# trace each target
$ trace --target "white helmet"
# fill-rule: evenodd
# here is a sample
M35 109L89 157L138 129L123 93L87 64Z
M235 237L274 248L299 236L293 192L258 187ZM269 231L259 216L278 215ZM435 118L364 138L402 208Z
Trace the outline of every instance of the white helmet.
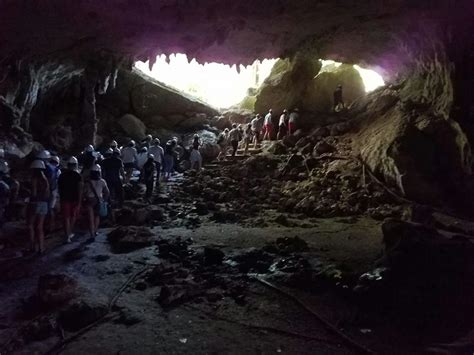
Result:
M30 168L33 169L46 169L45 163L41 160L35 160L31 163Z
M51 157L51 155L49 151L48 150L44 150L42 151L37 155L37 159L50 159Z
M153 136L152 138L152 135L148 134L146 137L146 140L152 140Z
M112 155L114 150L112 148L108 148L104 153L104 155Z
M178 136L177 138L176 136L172 138L172 141L175 141L177 144L178 140Z
M9 166L7 162L5 161L0 161L0 173L7 174L9 171Z
M101 168L100 165L96 164L94 164L91 169L91 171L101 172Z
M78 163L78 161L76 157L72 156L71 156L68 161L68 164L71 165L77 165Z
M94 152L94 147L92 145L88 145L85 149L86 152L90 153Z
M60 163L60 158L57 156L52 156L50 159L51 162L54 162L59 165Z
M119 146L118 145L117 141L113 140L110 145L111 148L115 148Z
M129 142L129 146L135 146L135 142L136 141L132 140Z
M2 148L0 148L0 158L4 158L5 156L5 150Z
M155 158L154 154L150 153L148 155L149 160L150 158L153 159Z
M159 138L155 138L153 141L154 144L159 145L160 143L160 142Z
M121 153L120 149L116 148L113 149L113 154L116 154L121 155Z

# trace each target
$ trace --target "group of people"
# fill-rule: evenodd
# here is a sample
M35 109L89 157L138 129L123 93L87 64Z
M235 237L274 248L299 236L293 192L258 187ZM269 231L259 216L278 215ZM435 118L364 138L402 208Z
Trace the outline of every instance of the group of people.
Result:
M124 186L129 183L136 174L139 181L146 185L145 199L150 199L155 189L159 189L161 178L168 179L175 170L178 157L178 138L174 137L162 147L160 140L149 135L138 145L132 140L121 149L114 140L100 153L90 144L77 157L70 156L63 160L47 150L39 151L29 162L27 178L22 181L22 190L27 192L22 201L26 203L26 216L31 252L43 253L45 249L45 230L54 231L57 212L62 212L65 242L71 242L74 236L74 230L80 211L86 210L90 240L95 239L101 218L110 215L112 205L121 207L124 200ZM5 158L5 151L0 148L0 233L5 219L6 213L19 199L20 183L12 177L9 164ZM195 135L190 153L195 168L200 168L202 161L199 151L200 141L199 136Z
M243 154L246 155L251 144L256 148L263 140L272 140L275 136L275 132L277 132L276 138L279 140L284 138L285 136L293 134L298 128L299 114L299 109L295 108L290 112L285 108L279 118L277 131L275 128L274 115L271 108L265 116L258 114L252 119L250 123L243 125L234 123L231 130L226 128L219 136L217 142L221 148L220 159L227 154L229 144L232 150L230 155L235 156L240 144L244 151Z

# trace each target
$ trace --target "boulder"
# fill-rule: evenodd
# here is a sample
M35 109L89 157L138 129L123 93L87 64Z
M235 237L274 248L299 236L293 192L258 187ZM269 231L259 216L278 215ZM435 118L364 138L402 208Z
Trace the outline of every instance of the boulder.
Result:
M303 95L302 103L302 107L306 110L313 112L331 112L333 108L333 94L339 84L343 85L343 99L347 107L355 100L360 97L365 95L365 87L362 79L358 71L351 65L342 64L338 67L334 67L318 74L309 84Z
M146 127L144 123L139 119L135 116L131 114L127 114L118 119L118 123L125 133L130 137L137 140L140 140L144 138L146 134Z
M255 112L264 113L268 111L271 107L275 114L279 115L284 109L292 109L297 106L301 109L306 109L301 104L303 95L306 91L307 86L318 73L321 68L321 62L312 58L301 55L297 55L294 59L281 59L276 62L269 76L264 82L258 91L256 96L255 107Z

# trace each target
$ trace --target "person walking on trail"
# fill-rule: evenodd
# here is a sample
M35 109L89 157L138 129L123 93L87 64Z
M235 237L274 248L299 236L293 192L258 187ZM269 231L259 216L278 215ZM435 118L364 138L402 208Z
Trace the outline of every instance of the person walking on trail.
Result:
M30 166L31 176L31 192L27 215L27 223L29 232L31 251L40 253L41 255L44 251L44 241L45 237L44 224L45 219L48 213L48 207L51 192L48 180L45 175L46 167L44 161L38 159L33 161Z
M56 223L55 224L58 195L58 180L61 173L60 164L60 160L58 156L51 156L48 162L45 162L46 166L46 176L50 185L50 191L51 191L49 204L48 209L49 223L48 227L50 232L54 231Z
M143 148L138 149L137 160L136 166L137 168L140 172L140 181L143 182L143 167L146 162L147 162L148 158L148 149L145 147L141 147Z
M149 150L149 153L153 155L156 169L156 188L159 192L160 184L160 180L164 159L164 150L161 146L161 141L157 138L156 137L153 141L152 145Z
M240 132L237 126L238 125L234 123L232 126L232 130L229 133L229 138L232 148L232 157L234 157L236 155L240 138Z
M334 92L333 97L334 95L334 112L338 112L342 111L345 107L345 105L343 99L343 89L341 84L339 84Z
M261 133L263 126L261 116L260 114L257 114L253 120L252 118L251 124L251 128L253 136L254 149L255 148L256 148L258 144L260 144Z
M122 149L121 153L124 166L125 174L125 179L124 183L129 185L135 166L136 168L137 155L137 151L135 147L135 141L131 140L127 146Z
M219 145L220 149L219 156L218 154L217 160L221 160L226 158L227 153L229 133L229 129L225 128L223 132L220 133L217 139L217 144Z
M92 145L88 145L85 149L84 151L79 158L79 164L82 165L82 170L81 174L84 179L86 179L89 177L90 171L92 167L96 162L96 160L97 156L94 148Z
M244 146L244 156L246 156L248 152L249 146L251 143L253 138L253 134L252 127L251 123L249 123L244 130L243 144Z
M58 183L58 188L60 201L60 205L64 221L65 241L69 244L74 236L73 233L76 221L78 217L81 206L83 190L84 186L82 177L78 172L78 161L73 155L68 161L66 170L59 176Z
M154 178L156 170L155 159L154 155L152 154L148 154L148 159L146 163L144 164L143 168L144 180L146 187L146 191L145 196L148 200L152 197L153 193L154 184L155 184Z
M174 169L174 160L175 154L173 142L171 140L166 143L164 150L164 178L166 182L170 177Z
M296 108L290 113L289 117L288 126L288 135L292 135L297 129L297 125L299 117L299 110L300 109Z
M197 135L194 135L193 142L190 153L190 157L191 169L193 169L197 171L200 171L202 167L202 158L199 148L200 150L201 143L199 135L195 134Z
M270 109L264 119L264 128L265 134L264 132L263 140L271 140L273 135L273 122L272 109Z
M142 140L141 144L141 148L147 148L147 151L150 147L153 139L152 135L148 134L145 138L145 139Z
M284 109L283 112L280 117L279 122L279 127L277 136L277 140L281 140L282 139L286 136L287 132L288 110Z
M106 181L101 176L101 170L100 165L96 164L91 168L90 179L84 183L84 192L88 216L90 239L88 240L93 241L97 235L101 217L106 217L108 213L108 208L107 204L110 194Z
M124 168L122 160L120 158L120 150L116 148L114 149L109 149L106 151L105 158L100 164L102 171L102 177L106 182L109 189L112 201L120 208L122 207L124 199L124 195L122 182L122 178L124 175Z

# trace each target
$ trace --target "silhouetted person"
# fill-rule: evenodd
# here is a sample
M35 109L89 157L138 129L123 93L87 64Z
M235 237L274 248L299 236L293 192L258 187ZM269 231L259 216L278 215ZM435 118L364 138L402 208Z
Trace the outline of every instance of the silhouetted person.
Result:
M333 107L335 112L338 112L344 108L343 93L342 85L339 84L337 88L334 92L334 107Z

